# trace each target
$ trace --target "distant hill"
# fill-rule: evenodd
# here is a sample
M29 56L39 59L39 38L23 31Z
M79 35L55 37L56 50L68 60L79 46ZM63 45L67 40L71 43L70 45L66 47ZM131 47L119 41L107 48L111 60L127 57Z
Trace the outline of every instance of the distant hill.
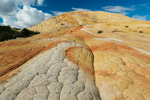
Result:
M68 12L58 16L55 16L40 23L34 26L27 28L33 31L38 31L42 33L47 33L55 31L57 31L70 27L82 25L88 25L102 23L107 23L118 22L116 23L125 22L135 22L138 20L133 19L123 15L114 13L110 13L101 11L94 11L96 12L88 11L83 11L85 12L78 11L74 11L72 12Z

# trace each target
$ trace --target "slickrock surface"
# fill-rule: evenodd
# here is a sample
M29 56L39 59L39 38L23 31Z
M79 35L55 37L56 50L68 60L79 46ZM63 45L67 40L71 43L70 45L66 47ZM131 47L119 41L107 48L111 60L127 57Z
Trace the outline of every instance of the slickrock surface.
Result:
M36 25L29 28L27 28L34 31L38 31L42 33L46 33L62 30L66 28L75 26L91 24L103 23L112 22L118 22L116 23L125 22L129 22L127 21L133 22L133 23L137 21L138 20L132 19L130 18L120 14L110 13L105 12L101 11L93 12L85 11L87 12L73 11L75 12L70 12L57 16L55 16L40 23Z
M36 25L29 28L28 29L41 32L43 33L29 38L23 38L15 40L11 40L3 42L0 42L0 100L150 100L150 22L142 21L135 20L120 14L116 14L104 12L70 12L63 14L44 21ZM97 33L102 29L103 33Z

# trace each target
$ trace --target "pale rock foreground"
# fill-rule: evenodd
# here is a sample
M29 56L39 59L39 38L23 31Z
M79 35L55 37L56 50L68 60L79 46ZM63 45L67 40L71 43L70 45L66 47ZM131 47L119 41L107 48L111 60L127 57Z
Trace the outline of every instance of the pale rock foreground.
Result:
M36 99L45 100L68 100L66 99L72 100L81 99L79 100L88 99L99 100L100 98L99 97L98 90L95 85L94 82L94 76L87 73L78 66L69 61L65 56L65 53L64 53L67 48L74 47L84 47L81 45L76 43L70 42L72 43L62 43L55 47L42 53L32 60L24 65L21 69L20 73L5 84L0 86L1 90L1 93L0 100L33 100L31 99L38 100ZM80 55L82 56L82 51Z
M29 38L17 40L13 40L2 42L0 42L0 65L1 63L0 72L0 100L150 100L150 38L150 34L149 32L150 22L138 21L130 18L123 15L118 14L114 14L103 12L69 12L62 15L49 19L29 28L29 29L39 31L44 34L37 35ZM103 31L102 33L98 34L99 29ZM143 31L143 33L139 33L139 31ZM129 25L129 28L125 27Z

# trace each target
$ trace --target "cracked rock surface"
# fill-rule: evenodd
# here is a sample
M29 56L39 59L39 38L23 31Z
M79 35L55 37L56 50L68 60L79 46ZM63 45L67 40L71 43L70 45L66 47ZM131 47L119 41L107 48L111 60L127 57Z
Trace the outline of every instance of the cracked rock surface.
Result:
M35 58L24 65L22 67L20 72L16 76L11 79L5 84L0 86L0 91L1 95L0 96L0 100L33 100L84 100L89 99L96 100L100 100L98 90L96 87L94 83L94 76L89 74L82 69L78 65L71 62L66 58L65 53L67 48L74 47L85 47L85 46L73 42L69 43L64 42L42 53ZM89 75L90 77L87 76Z

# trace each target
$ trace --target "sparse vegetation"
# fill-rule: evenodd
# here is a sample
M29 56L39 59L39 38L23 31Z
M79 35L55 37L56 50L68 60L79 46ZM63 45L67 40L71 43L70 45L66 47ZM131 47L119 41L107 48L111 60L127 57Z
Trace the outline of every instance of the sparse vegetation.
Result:
M139 33L143 33L143 31L139 31Z
M21 31L17 31L21 29L16 28L12 28L9 26L0 26L0 41L3 41L11 39L16 39L18 37L27 37L32 36L37 34L41 34L38 32L31 31L25 28Z
M127 28L129 28L129 26L124 26Z
M103 33L103 32L104 31L100 30L96 33L100 34Z

